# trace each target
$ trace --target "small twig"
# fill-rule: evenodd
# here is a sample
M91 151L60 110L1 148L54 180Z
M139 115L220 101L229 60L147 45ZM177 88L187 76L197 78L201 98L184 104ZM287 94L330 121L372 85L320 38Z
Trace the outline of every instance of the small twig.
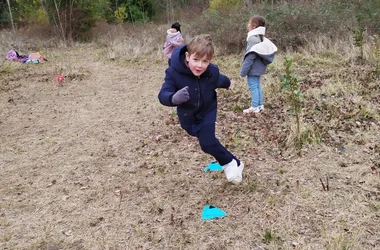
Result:
M367 229L366 231L371 234L374 235L374 232L370 231L372 230Z
M323 178L319 178L320 181L322 185L324 191L329 191L329 178L327 175L326 180L326 186L324 183L322 179Z
M255 243L258 248L263 249L265 248L262 247L256 243Z
M320 181L322 185L324 191L326 191L326 188L321 178L319 178Z
M171 213L170 218L170 225L175 225L174 215L175 214Z
M118 209L120 210L122 199L122 192L120 189L120 195L119 204L119 208Z

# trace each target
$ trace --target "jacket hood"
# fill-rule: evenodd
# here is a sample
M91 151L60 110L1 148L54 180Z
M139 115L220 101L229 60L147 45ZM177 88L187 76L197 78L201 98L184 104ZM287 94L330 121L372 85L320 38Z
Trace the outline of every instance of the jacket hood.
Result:
M273 62L276 51L277 53L277 48L275 44L268 39L264 37L263 42L258 43L251 47L246 53L246 55L249 53L254 52L257 54L267 62L265 63L269 63Z
M185 45L178 47L173 51L171 58L171 67L173 68L178 72L186 74L193 75L193 74L190 69L186 64L185 62L186 60L185 56L185 52L187 52L187 46ZM210 62L210 64L206 70L201 76L202 76L209 73L210 67L212 65Z
M179 31L175 32L172 31L172 29L168 29L167 31L167 35L174 37L175 36L179 34L181 33Z
M178 72L186 74L192 74L191 70L190 69L185 63L185 52L187 52L187 46L185 45L178 47L175 49L174 50L171 57L171 67L173 68Z
M253 46L251 50L255 52L260 55L266 55L273 54L273 53L277 52L277 48L274 44L273 42L272 42L268 39L264 37L263 42L257 44Z
M258 27L248 32L247 38L247 42L251 36L260 35L265 35L266 28L261 26Z

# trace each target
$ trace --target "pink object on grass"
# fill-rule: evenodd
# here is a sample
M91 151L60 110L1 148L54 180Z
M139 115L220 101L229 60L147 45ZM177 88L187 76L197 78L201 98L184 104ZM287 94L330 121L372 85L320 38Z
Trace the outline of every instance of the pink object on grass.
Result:
M59 75L56 77L56 79L57 85L61 85L64 80L65 80L63 76Z

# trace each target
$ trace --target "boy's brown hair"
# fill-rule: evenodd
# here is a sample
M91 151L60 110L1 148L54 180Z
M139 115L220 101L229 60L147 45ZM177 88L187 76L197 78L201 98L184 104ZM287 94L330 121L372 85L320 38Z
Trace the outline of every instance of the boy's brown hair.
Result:
M206 34L202 34L195 37L188 43L187 48L189 55L195 54L197 56L202 57L207 56L208 60L211 60L214 54L214 49L211 36Z

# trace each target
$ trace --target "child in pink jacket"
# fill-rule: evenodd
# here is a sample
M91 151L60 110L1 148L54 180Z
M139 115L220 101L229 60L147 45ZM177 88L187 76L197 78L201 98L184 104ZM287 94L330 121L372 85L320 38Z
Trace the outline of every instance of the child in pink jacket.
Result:
M163 46L163 50L164 54L168 57L168 64L170 68L170 66L172 53L175 48L180 46L183 45L184 41L184 40L181 33L180 26L181 26L179 22L174 22L171 27L171 28L167 30L167 33L166 40Z

